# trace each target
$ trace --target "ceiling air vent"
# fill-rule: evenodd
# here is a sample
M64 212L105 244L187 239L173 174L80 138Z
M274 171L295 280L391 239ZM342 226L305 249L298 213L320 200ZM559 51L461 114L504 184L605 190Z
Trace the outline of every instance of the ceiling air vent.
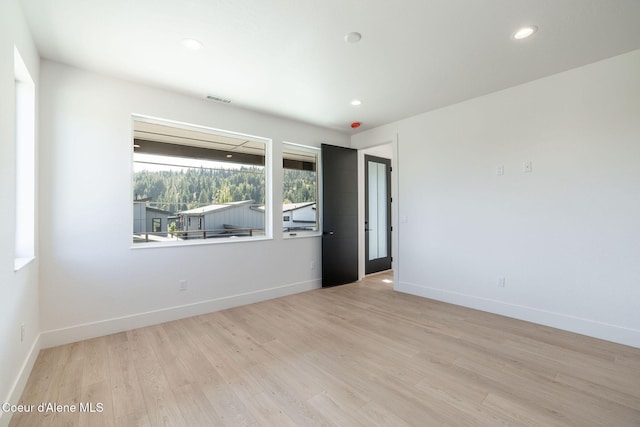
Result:
M222 103L229 104L231 103L231 100L224 98L219 97L210 95L207 95L206 98L210 100Z

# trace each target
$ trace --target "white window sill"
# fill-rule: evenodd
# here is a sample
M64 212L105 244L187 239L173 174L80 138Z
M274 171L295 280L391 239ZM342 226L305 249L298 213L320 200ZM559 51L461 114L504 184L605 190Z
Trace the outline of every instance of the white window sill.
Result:
M272 238L267 236L261 237L243 237L231 238L209 239L204 240L202 239L187 240L181 241L159 242L137 243L131 246L131 249L159 248L193 246L212 245L228 244L243 242L254 242L259 241L272 240Z
M20 270L25 267L33 261L35 260L35 256L30 256L32 257L28 257L16 258L14 261L14 272L16 272Z

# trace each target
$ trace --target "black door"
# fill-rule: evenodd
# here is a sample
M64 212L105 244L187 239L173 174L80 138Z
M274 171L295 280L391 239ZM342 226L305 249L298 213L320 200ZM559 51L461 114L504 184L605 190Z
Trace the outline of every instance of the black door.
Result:
M387 159L365 155L365 273L368 274L391 269L391 178L391 161Z
M322 144L323 220L322 251L322 286L327 287L358 281L358 202L357 171L357 150Z

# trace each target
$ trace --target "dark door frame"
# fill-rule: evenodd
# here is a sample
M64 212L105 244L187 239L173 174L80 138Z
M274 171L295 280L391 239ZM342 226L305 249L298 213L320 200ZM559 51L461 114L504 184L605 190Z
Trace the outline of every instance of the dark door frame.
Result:
M391 269L392 267L392 207L391 168L391 159L383 158L367 154L364 155L364 174L365 218L365 274L370 274ZM372 232L377 231L369 222L370 215L369 208L369 163L371 162L382 164L386 165L386 175L385 179L386 191L386 222L385 226L386 240L386 256L369 260L369 245Z

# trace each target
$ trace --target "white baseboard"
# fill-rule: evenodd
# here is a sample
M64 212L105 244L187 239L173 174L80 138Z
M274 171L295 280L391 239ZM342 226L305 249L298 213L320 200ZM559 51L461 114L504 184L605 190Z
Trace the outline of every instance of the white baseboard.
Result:
M319 288L321 287L321 279L286 285L248 293L240 294L157 310L68 327L44 332L41 333L41 348L47 348L102 336L138 328L208 313L267 300Z
M530 307L512 304L501 301L465 294L403 282L399 282L395 287L397 291L445 302L501 315L572 332L626 345L640 348L640 330L633 329L569 315Z
M41 347L41 335L38 335L34 341L21 368L9 393L7 400L0 402L0 404L7 402L11 404L17 404L21 397L27 382L27 381L39 354ZM5 413L0 409L0 427L7 427L9 424L12 417L12 413Z

